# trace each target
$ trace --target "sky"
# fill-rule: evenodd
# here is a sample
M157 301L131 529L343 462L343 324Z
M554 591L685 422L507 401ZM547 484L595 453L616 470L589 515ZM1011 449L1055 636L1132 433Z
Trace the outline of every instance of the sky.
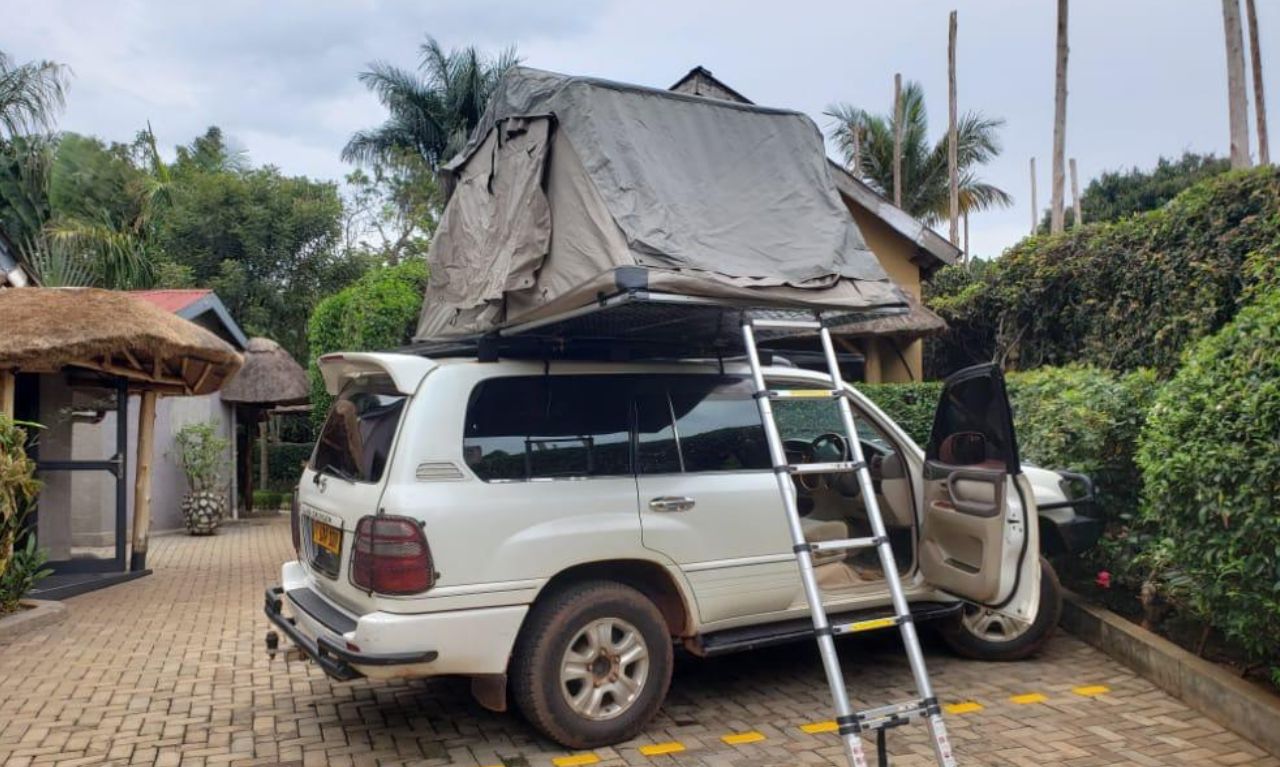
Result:
M339 181L350 169L338 153L354 130L379 124L385 113L355 77L373 60L414 68L423 36L433 34L446 48L473 44L493 52L512 45L527 65L666 88L697 64L759 104L802 110L826 132L832 122L823 113L833 102L846 102L878 112L891 110L894 73L923 84L933 137L942 137L947 123L947 13L958 9L958 99L961 112L973 110L1004 119L1002 155L979 174L1015 197L1014 207L971 216L971 250L982 257L994 257L1030 230L1029 158L1036 157L1039 206L1048 207L1052 148L1055 11L1053 0L840 0L832 2L696 0L495 2L491 0L305 0L192 2L149 0L0 0L0 49L20 60L49 59L68 65L74 77L59 128L126 142L149 121L166 152L216 124L258 164L274 164L287 173ZM1067 156L1077 158L1081 187L1104 170L1153 165L1158 158L1188 151L1228 153L1224 38L1219 0L1071 0ZM1280 2L1258 0L1265 83L1271 87L1271 147L1280 152ZM1256 153L1251 94L1249 132Z

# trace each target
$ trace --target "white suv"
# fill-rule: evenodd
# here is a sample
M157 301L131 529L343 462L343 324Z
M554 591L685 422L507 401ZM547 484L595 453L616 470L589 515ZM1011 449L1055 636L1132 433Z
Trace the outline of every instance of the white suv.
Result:
M281 585L267 590L267 616L297 647L336 679L467 675L478 702L497 711L513 701L533 725L557 742L580 749L634 737L659 708L668 689L676 645L700 657L813 636L759 412L744 365L717 363L622 363L459 359L352 353L325 356L320 363L329 391L337 396L296 496L292 524L297 560L283 565ZM987 367L962 372L948 381L928 454L867 399L850 388L859 433L915 618L944 618L945 634L957 650L976 657L1011 660L1033 652L1053 630L1060 609L1057 581L1041 561L1036 502L1070 506L1062 476L1020 465L1001 376ZM844 618L888 614L890 599L874 550L817 555L817 574L829 611ZM869 535L864 505L852 476L797 476L803 526L811 542ZM777 403L779 429L795 462L836 461L849 456L834 400ZM776 364L765 371L771 387L821 387L825 375ZM266 644L273 653L280 639L272 630Z

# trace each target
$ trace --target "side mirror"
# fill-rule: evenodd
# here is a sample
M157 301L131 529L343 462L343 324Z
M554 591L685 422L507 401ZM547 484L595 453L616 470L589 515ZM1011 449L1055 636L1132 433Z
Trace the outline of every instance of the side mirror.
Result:
M944 439L939 450L939 461L949 465L960 466L980 464L987 460L987 441L985 435L979 432L967 431L953 434Z

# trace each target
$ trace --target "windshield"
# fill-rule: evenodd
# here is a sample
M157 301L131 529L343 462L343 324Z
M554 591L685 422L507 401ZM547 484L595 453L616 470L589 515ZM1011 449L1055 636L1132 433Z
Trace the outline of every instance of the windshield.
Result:
M388 376L365 376L350 381L334 401L317 442L311 464L313 470L355 482L379 482L389 458L392 443L407 397L395 390Z

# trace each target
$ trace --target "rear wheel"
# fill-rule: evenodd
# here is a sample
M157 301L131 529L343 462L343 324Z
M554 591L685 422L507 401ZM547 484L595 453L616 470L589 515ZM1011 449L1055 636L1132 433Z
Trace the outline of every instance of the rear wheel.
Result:
M673 663L673 649L669 631L659 611L643 594L625 585L608 582L588 582L569 587L536 604L523 630L512 663L512 697L527 720L548 737L570 748L591 748L628 740L638 734L660 707L669 686Z
M1036 653L1053 634L1061 615L1062 603L1062 589L1055 572L1049 562L1041 556L1040 602L1036 618L1029 624L1019 622L988 609L966 604L961 615L947 623L942 631L944 639L953 650L962 656L979 660L1000 661L1021 660Z

